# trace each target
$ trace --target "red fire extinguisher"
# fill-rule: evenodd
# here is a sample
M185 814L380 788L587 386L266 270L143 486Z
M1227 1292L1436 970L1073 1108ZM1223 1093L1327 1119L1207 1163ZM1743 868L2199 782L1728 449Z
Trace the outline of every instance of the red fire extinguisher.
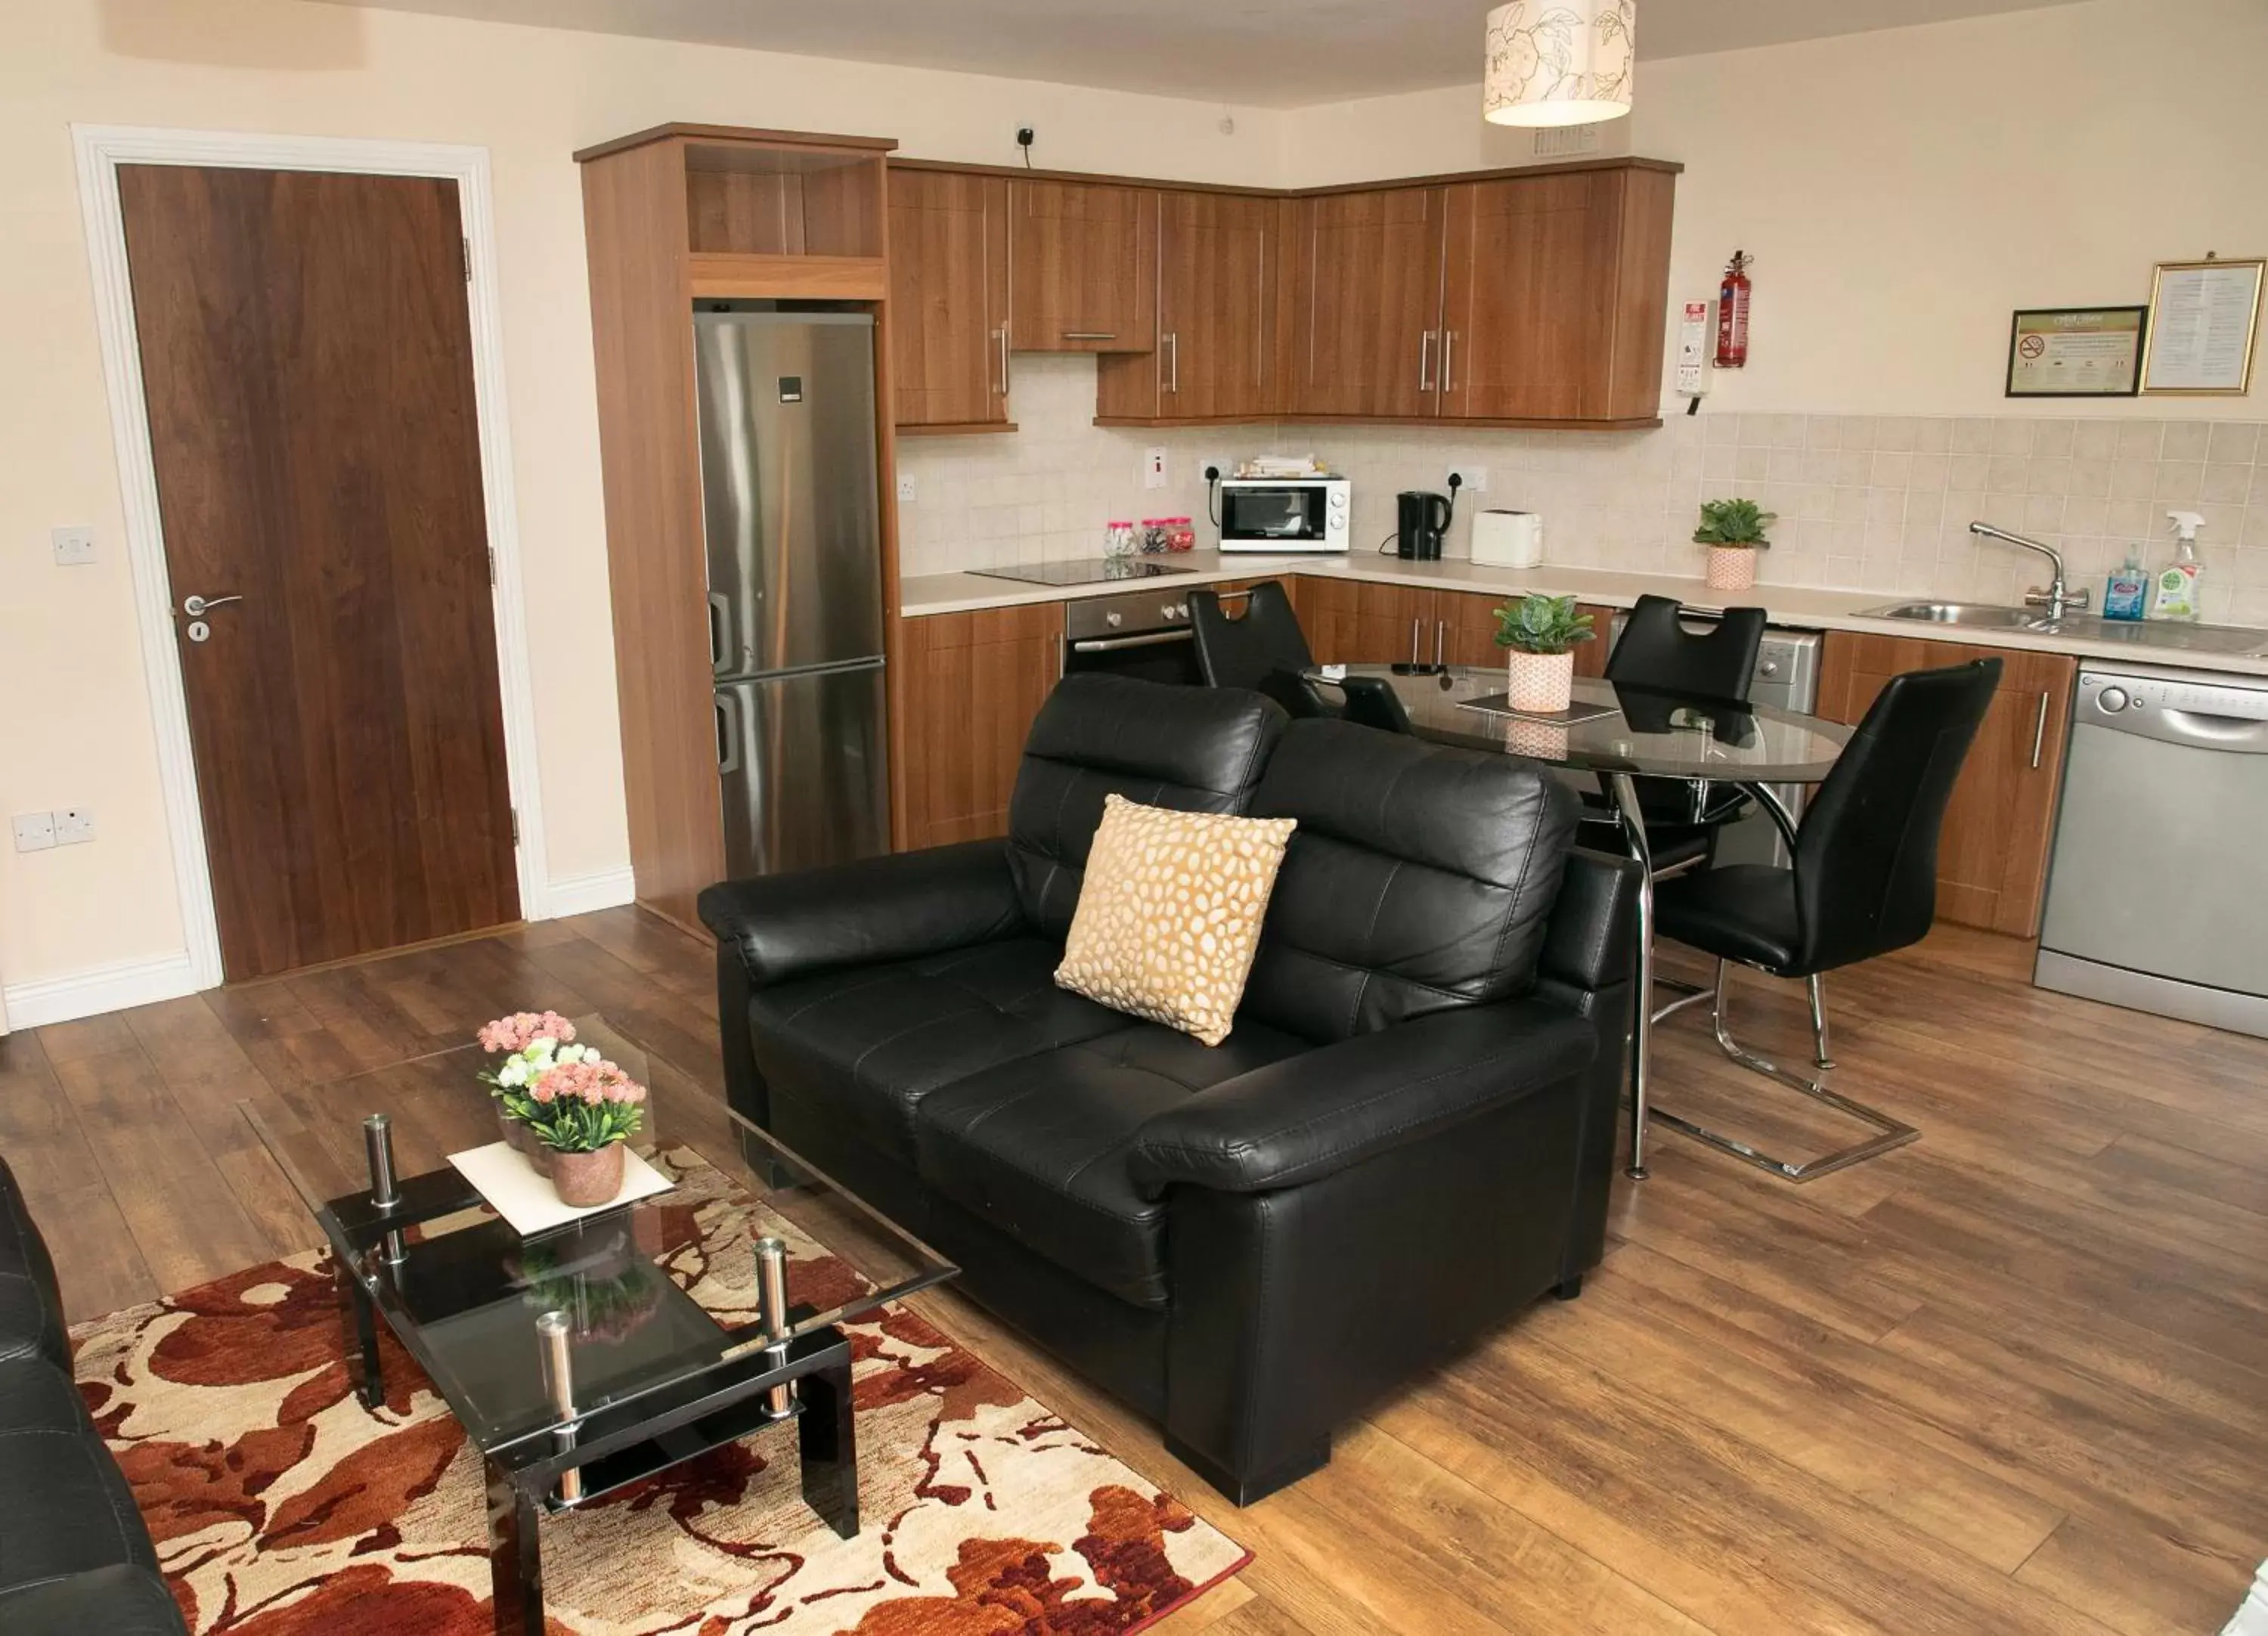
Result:
M1720 289L1718 313L1718 338L1713 366L1719 368L1741 368L1745 366L1748 346L1751 283L1744 269L1752 262L1743 252L1736 251L1727 269Z

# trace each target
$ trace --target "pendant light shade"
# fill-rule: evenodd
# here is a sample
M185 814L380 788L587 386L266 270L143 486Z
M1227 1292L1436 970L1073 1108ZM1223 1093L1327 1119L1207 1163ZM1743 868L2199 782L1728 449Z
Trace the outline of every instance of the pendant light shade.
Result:
M1631 109L1634 57L1634 0L1512 0L1489 12L1486 24L1483 117L1495 123L1525 126L1561 126L1602 121L1627 114Z

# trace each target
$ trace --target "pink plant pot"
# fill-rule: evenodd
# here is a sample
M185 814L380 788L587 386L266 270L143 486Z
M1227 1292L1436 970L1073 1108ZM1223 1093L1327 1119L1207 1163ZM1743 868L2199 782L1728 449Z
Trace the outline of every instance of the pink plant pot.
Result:
M1749 548L1712 546L1707 552L1705 578L1707 586L1713 590L1739 591L1750 589L1756 584L1756 552Z
M1508 652L1508 702L1512 709L1542 713L1566 710L1571 705L1573 669L1573 653L1538 654L1514 649Z
M526 1124L509 1116L499 1103L497 1110L498 1122L504 1139L513 1150L520 1154L539 1175L549 1174L550 1153Z
M622 1143L616 1142L590 1153L551 1152L549 1175L555 1191L562 1203L578 1208L596 1207L612 1202L622 1190L625 1151Z

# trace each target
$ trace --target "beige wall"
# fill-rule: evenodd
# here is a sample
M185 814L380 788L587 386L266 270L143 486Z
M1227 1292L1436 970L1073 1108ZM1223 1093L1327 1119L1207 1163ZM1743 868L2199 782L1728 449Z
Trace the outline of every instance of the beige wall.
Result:
M2267 254L2268 8L2257 0L2095 0L2088 4L1748 51L1641 63L1628 131L1613 131L1609 148L1681 161L1673 257L1673 299L1712 298L1724 263L1736 247L1756 257L1750 365L1720 379L1709 407L1753 411L1997 416L2010 408L2001 394L2010 313L2017 307L2144 303L2157 260ZM1479 120L1477 85L1298 110L1285 120L1285 178L1292 185L1427 173L1527 161L1527 140ZM2249 398L2178 401L2185 417L2259 418L2260 387ZM2054 414L2135 415L2143 404L2051 404Z
M179 954L183 947L134 614L69 129L72 122L481 144L493 158L506 361L550 879L567 882L622 869L627 860L611 656L579 194L574 148L670 119L895 136L911 155L1010 161L1016 122L1036 125L1043 164L1211 180L1268 181L1278 165L1275 114L1074 88L267 0L46 0L0 7L0 148L11 155L0 212L11 225L0 265L0 438L10 477L0 488L0 814L83 804L98 816L95 844L22 855L0 846L0 979L12 991ZM65 523L92 523L99 535L98 566L55 568L47 532ZM578 633L572 646L543 636L563 627Z

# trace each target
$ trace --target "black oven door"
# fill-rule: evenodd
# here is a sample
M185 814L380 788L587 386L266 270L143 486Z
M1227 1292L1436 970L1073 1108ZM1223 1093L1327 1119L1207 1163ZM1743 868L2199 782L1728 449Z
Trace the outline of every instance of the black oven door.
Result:
M1162 684L1202 685L1193 632L1186 628L1086 638L1073 637L1066 642L1064 674L1107 673Z
M1225 487L1222 491L1221 535L1224 540L1242 542L1314 542L1326 537L1327 491L1320 485L1288 485L1285 486Z

